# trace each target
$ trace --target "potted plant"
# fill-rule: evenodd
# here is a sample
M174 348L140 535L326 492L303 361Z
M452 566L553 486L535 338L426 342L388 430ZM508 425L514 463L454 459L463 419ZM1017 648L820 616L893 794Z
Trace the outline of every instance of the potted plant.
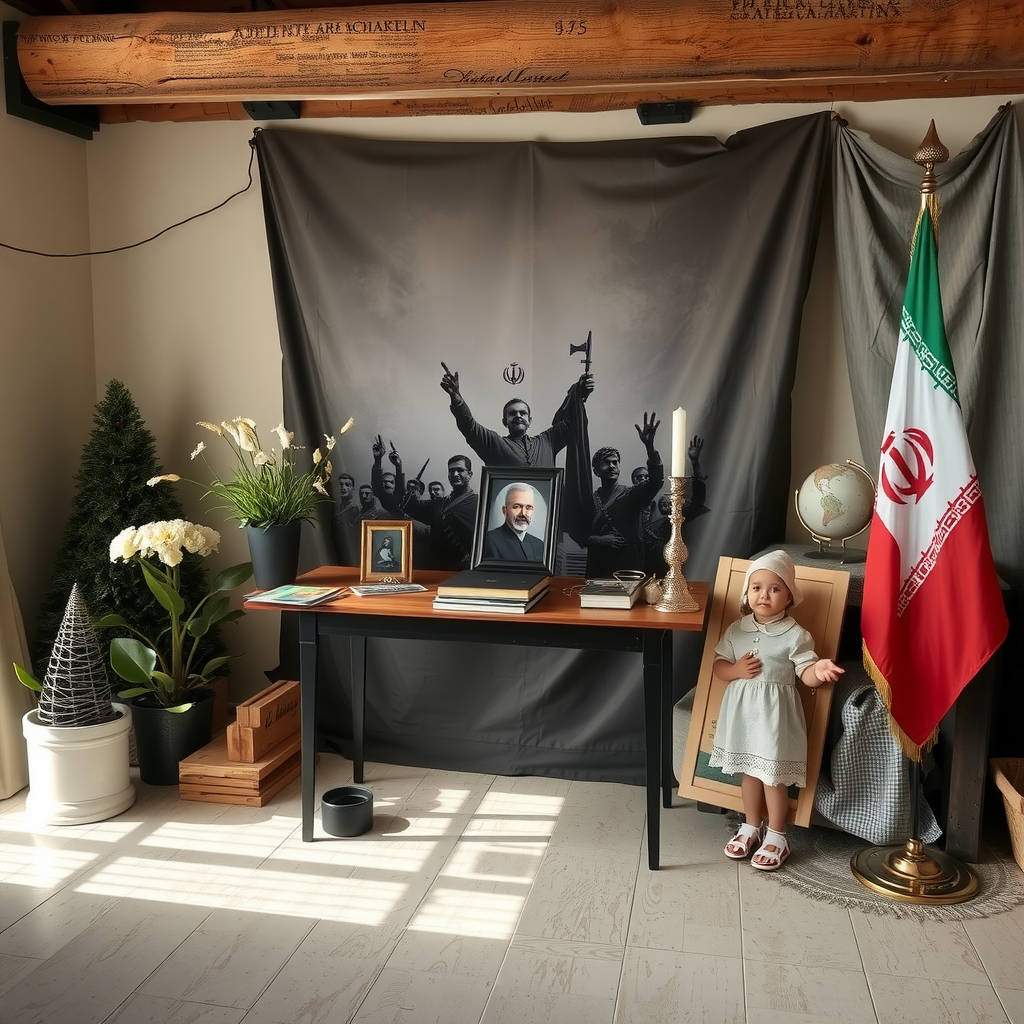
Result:
M142 782L167 786L178 782L178 762L211 741L214 692L205 686L234 655L213 657L200 666L196 657L203 637L218 624L235 621L244 614L241 609L231 610L228 592L243 584L253 573L249 562L226 568L215 578L211 590L189 610L181 592L181 564L186 551L205 557L219 548L220 534L211 528L178 519L126 527L110 543L110 559L136 563L152 596L163 610L167 626L152 639L116 613L97 619L96 626L123 628L135 636L114 638L110 646L110 666L130 686L120 690L120 697L130 701Z
M317 504L330 497L327 487L333 469L329 456L338 441L335 436L324 434L324 446L314 449L309 470L303 472L297 464L298 446L294 445L294 435L281 424L273 429L280 443L280 452L261 446L255 422L251 418L239 417L219 424L200 420L197 425L223 438L232 450L235 471L229 476L221 476L208 464L205 441L200 441L191 454L193 460L201 456L213 476L204 496L216 498L216 508L223 508L246 529L257 587L262 590L293 582L296 577L302 521L313 522ZM183 479L176 474L163 474L148 481L150 485ZM338 437L349 429L355 421L350 418L338 432Z
M42 684L18 664L13 667L22 683L40 694L37 707L23 715L23 732L27 746L30 788L25 806L30 816L51 825L80 824L107 819L132 806L136 794L130 778L129 757L130 714L127 708L112 704L111 689L99 638L77 583L73 584Z

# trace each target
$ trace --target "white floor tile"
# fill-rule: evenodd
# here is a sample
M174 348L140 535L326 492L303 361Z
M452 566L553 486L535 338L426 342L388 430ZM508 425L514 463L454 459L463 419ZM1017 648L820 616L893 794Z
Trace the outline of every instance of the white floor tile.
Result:
M911 921L855 912L851 914L866 974L886 974L909 978L922 978L970 984L990 984L989 979L963 924L958 922Z
M615 1016L615 1024L677 1024L682 1021L709 1024L745 1024L742 960L735 958L645 949L630 949L626 953Z
M746 1018L757 1024L869 1024L875 1024L876 1018L866 978L861 971L846 971L795 964L784 964L744 960L744 975L746 990Z
M904 1024L909 1020L927 1021L931 1024L1006 1024L1007 1018L997 995L989 984L977 985L952 982L898 977L891 975L868 975L868 981L875 1004L879 1024Z

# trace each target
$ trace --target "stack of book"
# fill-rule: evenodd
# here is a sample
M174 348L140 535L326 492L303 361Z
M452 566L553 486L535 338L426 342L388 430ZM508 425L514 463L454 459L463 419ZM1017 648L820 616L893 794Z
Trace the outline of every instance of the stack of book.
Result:
M614 608L629 609L634 605L641 595L648 578L620 580L613 579L589 579L579 592L581 607L600 608Z
M476 612L524 614L546 595L549 588L550 576L544 572L522 573L511 571L478 570L466 570L457 574L438 586L437 596L432 605L434 609L461 612Z

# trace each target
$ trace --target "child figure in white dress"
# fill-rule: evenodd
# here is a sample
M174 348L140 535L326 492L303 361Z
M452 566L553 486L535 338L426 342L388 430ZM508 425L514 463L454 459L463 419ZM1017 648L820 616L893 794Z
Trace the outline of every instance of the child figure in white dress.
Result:
M753 853L752 866L761 870L777 870L789 855L789 845L785 835L789 785L806 786L807 728L796 679L813 688L837 679L844 670L828 659L818 659L813 649L813 637L786 613L803 599L795 580L795 566L787 554L779 549L754 560L746 572L740 606L744 617L729 625L715 649L714 676L730 683L723 697L709 764L728 774L742 774L741 787L745 821L724 849L728 857L742 860ZM761 823L767 817L768 828L762 840Z

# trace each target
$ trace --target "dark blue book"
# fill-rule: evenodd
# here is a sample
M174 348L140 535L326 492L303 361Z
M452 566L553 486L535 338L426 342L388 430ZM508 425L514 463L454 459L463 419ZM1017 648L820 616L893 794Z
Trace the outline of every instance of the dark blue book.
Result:
M464 597L487 598L528 599L548 586L551 576L544 571L521 572L514 570L490 570L476 569L459 572L438 585L437 592L439 597Z

